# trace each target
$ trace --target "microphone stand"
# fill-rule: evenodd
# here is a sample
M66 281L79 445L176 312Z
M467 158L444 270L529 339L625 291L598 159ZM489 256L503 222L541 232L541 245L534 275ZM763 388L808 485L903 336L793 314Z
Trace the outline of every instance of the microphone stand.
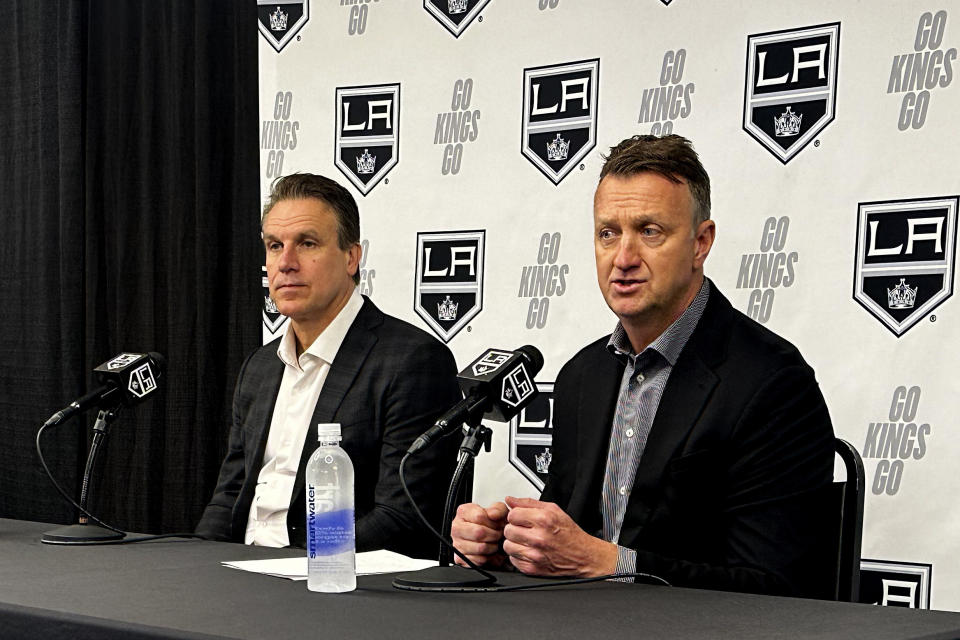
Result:
M457 463L448 492L442 522L441 532L446 539L450 537L452 524L457 501L461 493L461 487L465 473L468 469L472 472L474 460L481 448L490 453L491 445L492 431L477 421L475 425L470 425L466 431L461 445ZM453 560L453 552L446 546L441 544L439 550L439 566L449 566Z
M47 544L58 544L65 545L83 543L117 541L123 539L125 535L89 522L88 517L81 512L78 520L78 524L59 527L43 534L40 541ZM107 434L109 424L115 421L119 408L100 410L93 429L93 436L85 468L79 504L82 510L85 510L89 496L93 472L100 447Z
M484 587L496 586L496 580L467 568L451 565L453 554L446 542L449 538L455 509L465 471L473 462L481 447L489 453L491 446L492 431L481 424L482 414L474 418L470 418L460 449L457 466L454 472L448 491L442 524L443 543L440 547L439 556L439 566L398 575L393 581L393 586L398 589L424 591L461 591Z

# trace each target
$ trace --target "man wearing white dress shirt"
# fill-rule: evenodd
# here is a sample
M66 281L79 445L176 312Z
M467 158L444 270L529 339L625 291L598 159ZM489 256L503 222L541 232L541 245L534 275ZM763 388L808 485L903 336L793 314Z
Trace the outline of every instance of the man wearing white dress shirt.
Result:
M416 517L397 478L400 460L412 441L431 425L439 414L460 399L454 359L448 348L418 328L385 314L357 290L361 254L358 211L353 197L342 186L320 175L295 174L276 181L261 222L270 293L279 311L291 319L282 337L256 350L244 363L237 382L228 447L215 491L196 530L208 538L271 546L305 546L304 468L316 445L316 424L340 422L344 446L355 467L357 551L387 548L414 555L431 556L437 548ZM420 509L437 526L458 443L449 438L409 459L404 474Z

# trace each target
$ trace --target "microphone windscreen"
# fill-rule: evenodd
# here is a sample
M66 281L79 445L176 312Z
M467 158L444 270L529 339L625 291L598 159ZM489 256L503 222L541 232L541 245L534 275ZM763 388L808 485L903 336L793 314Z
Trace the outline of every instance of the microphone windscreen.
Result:
M164 375L166 371L166 366L167 364L166 359L163 355L158 352L148 352L148 356L153 360L156 365L156 374L158 377Z
M524 355L528 361L529 367L529 372L531 376L536 375L541 369L544 363L544 359L542 353L534 345L523 345L516 350Z

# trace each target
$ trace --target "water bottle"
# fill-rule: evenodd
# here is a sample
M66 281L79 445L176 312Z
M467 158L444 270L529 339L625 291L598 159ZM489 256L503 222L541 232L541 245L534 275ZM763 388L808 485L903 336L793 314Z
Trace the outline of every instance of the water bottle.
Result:
M308 572L308 590L322 592L346 592L356 589L355 553L354 490L354 469L349 457L339 445L341 434L339 424L318 424L319 445L308 461L305 477L306 489L306 521Z

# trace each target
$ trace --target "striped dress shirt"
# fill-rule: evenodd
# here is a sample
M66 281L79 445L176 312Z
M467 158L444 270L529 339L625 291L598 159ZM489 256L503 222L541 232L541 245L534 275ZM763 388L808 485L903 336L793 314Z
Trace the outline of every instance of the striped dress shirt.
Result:
M689 307L657 338L640 353L635 354L622 324L618 323L607 344L608 351L625 365L613 420L602 491L603 539L618 544L625 514L639 464L665 387L674 365L701 317L710 294L710 283L705 277L701 288ZM636 551L618 545L617 573L631 573L636 571Z

